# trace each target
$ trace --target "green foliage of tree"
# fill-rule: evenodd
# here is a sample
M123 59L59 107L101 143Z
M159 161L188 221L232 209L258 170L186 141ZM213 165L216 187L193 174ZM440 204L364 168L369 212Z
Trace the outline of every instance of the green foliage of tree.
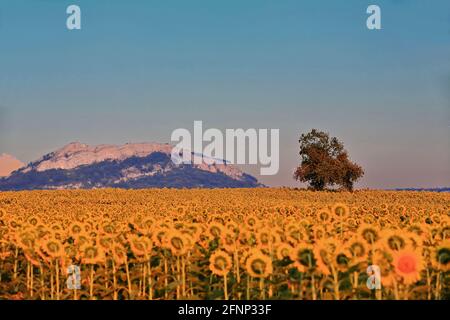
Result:
M335 137L330 137L328 133L314 129L308 133L302 134L299 140L300 148L301 163L294 173L294 178L299 181L308 183L313 190L323 190L328 187L336 186L352 192L354 183L363 176L364 172L362 167L350 161L348 153L344 148L344 144Z

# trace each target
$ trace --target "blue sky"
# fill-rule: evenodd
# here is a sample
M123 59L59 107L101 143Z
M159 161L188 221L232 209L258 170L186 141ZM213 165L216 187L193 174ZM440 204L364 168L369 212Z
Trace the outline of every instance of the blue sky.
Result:
M450 2L443 0L326 1L310 0L240 0L215 1L201 0L122 1L0 0L0 152L11 153L25 163L72 141L94 144L150 141L169 142L172 131L177 128L192 128L194 120L203 120L205 128L280 128L281 170L277 176L259 178L268 185L296 185L292 173L298 161L298 136L314 127L327 131L343 140L352 158L365 168L366 174L358 186L378 188L403 187L426 187L450 185ZM380 5L382 12L382 31L369 31L366 27L366 8L371 4ZM66 6L78 4L82 11L82 31L66 30ZM247 168L253 174L259 173L258 168Z

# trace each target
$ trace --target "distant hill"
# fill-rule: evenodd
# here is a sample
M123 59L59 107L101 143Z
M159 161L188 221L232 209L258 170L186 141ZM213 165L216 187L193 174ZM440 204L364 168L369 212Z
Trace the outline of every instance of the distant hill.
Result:
M439 188L399 188L393 189L396 191L420 191L437 192L450 192L450 187L443 187Z
M0 190L69 189L120 188L132 189L143 188L246 188L263 186L253 177L241 171L235 166L228 164L175 165L171 159L172 146L168 144L147 143L133 144L126 144L121 146L109 145L91 146L79 143L72 143L54 152L50 153L5 177L0 179Z
M6 154L1 154L0 157L0 177L3 177L8 176L14 171L24 166L25 164L21 162L21 161L10 155Z

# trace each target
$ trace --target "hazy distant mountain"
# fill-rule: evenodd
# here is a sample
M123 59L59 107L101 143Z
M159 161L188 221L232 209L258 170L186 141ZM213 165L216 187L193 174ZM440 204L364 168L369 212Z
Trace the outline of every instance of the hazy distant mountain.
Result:
M400 191L421 191L438 192L450 192L450 187L442 187L438 188L397 188L393 190Z
M0 157L0 177L4 177L8 176L14 171L18 169L23 167L25 164L21 162L21 161L10 155L6 154L1 154Z
M263 186L253 177L244 173L234 166L228 164L202 165L175 165L171 160L172 145L153 143L126 144L121 146L109 145L90 146L76 142L65 146L57 151L50 153L5 177L0 179L0 190L64 189L85 189L115 187L120 188L144 188L159 187L192 188L198 187L213 188L254 187Z

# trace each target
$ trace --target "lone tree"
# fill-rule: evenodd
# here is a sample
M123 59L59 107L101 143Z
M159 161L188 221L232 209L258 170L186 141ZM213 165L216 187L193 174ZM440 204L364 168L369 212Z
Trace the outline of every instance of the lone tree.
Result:
M344 190L352 191L354 182L364 175L363 168L355 163L351 162L342 142L335 137L330 138L329 134L324 132L314 129L306 134L302 134L299 140L300 146L301 165L296 170L294 174L295 179L302 182L308 182L310 186L315 190L323 190L328 186L339 186Z

